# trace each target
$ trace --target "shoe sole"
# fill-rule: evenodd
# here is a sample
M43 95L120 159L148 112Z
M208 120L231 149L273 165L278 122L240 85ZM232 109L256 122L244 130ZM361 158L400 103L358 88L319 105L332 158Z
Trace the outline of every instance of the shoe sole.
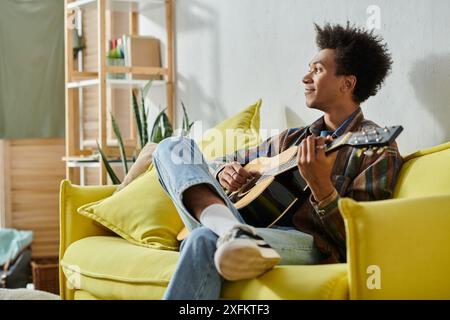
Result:
M214 259L215 264L218 271L226 280L234 281L239 280L256 278L274 267L281 259L278 253L274 250L270 248L262 248L257 246L254 241L243 239L240 239L224 244L218 248L215 254Z

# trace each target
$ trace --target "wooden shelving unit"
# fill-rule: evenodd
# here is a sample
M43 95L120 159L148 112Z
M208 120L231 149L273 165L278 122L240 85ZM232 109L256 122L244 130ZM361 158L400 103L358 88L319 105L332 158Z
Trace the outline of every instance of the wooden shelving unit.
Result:
M107 155L113 157L118 155L118 147L108 134L108 114L112 108L111 104L120 100L126 106L122 108L121 115L115 119L128 121L128 138L124 138L127 150L135 150L138 144L131 106L131 95L132 91L143 87L149 80L134 80L110 79L107 74L147 75L162 76L162 80L153 80L153 86L166 86L167 108L169 118L173 123L174 107L174 67L173 46L174 36L173 13L173 0L65 0L65 71L66 93L66 151L63 159L66 163L66 177L74 183L84 183L84 167L98 167L99 184L107 184L107 179L105 167L96 159L91 159L87 165L86 157L91 157L96 148L96 139ZM127 25L122 31L130 35L138 35L138 17L140 6L148 3L162 4L165 8L166 54L166 62L164 67L108 66L106 60L108 37L111 33L109 29L115 27L113 19L114 12L119 11L128 17ZM86 12L82 18L89 20L90 25L96 32L89 31L90 41L84 54L91 57L89 62L83 60L83 54L79 54L78 58L73 57L73 22L80 12ZM93 103L96 109L96 123L87 122L85 112L93 117ZM120 99L111 96L114 89L120 89L122 93ZM86 135L85 125L89 125L90 136ZM85 104L91 104L91 109L86 111ZM92 133L95 128L97 133L93 138ZM128 108L126 112L122 110Z

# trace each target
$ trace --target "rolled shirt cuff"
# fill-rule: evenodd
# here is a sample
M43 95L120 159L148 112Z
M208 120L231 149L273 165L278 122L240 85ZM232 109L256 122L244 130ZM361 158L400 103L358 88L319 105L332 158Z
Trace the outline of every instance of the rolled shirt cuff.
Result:
M338 198L339 198L339 195L335 188L334 190L333 188L333 192L328 196L320 202L316 202L311 193L309 200L311 204L317 213L321 216L327 215L326 214L326 213L334 208Z

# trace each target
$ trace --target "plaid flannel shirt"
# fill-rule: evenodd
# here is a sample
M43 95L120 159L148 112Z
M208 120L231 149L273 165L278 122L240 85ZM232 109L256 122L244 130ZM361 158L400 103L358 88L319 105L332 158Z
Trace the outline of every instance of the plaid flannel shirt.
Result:
M298 230L311 234L314 238L315 244L325 257L322 263L346 262L346 239L344 222L338 208L339 197L349 197L359 201L369 201L386 199L391 197L401 165L403 161L395 142L380 154L375 153L370 156L361 153L358 149L350 147L344 147L338 151L337 157L333 169L332 180L335 190L331 195L319 203L315 202L312 195L307 196L293 216L292 223ZM323 116L308 127L289 129L278 135L268 139L258 146L248 149L244 149L215 160L210 164L210 168L216 178L218 174L226 164L235 161L243 165L259 157L271 157L280 153L295 145L299 145L303 139L312 134L319 137L321 131L325 129ZM349 132L356 132L364 129L369 130L374 127L379 127L373 122L365 119L360 108L350 120L344 131L340 135Z

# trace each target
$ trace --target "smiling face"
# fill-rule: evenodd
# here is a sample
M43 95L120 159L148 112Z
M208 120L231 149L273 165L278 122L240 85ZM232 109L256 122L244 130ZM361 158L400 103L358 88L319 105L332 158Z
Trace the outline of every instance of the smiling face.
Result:
M302 82L303 82L305 89L306 105L310 108L317 109L326 112L335 105L341 103L348 95L342 89L345 81L344 76L336 76L335 49L325 49L320 51L319 51L309 64L309 72L304 77Z

